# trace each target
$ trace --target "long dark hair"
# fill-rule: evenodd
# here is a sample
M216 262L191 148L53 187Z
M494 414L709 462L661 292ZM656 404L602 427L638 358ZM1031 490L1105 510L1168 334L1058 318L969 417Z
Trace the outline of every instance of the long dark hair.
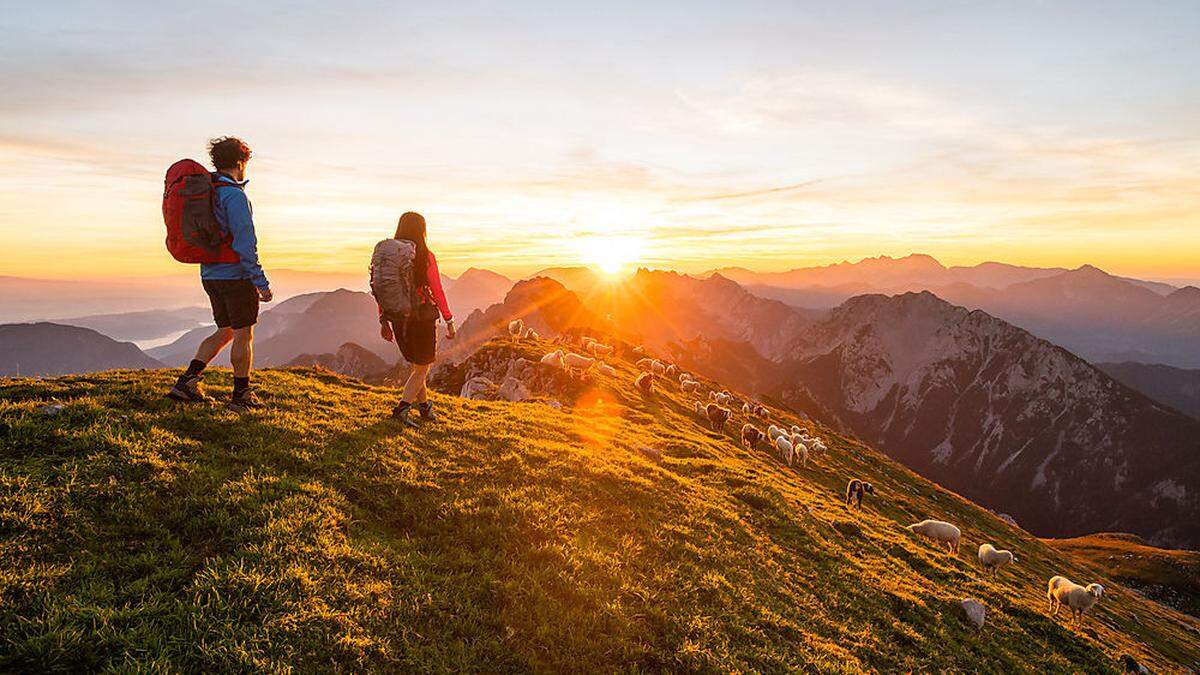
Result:
M405 212L399 219L396 232L394 238L400 240L408 240L414 242L416 246L414 265L414 276L417 286L428 286L428 268L430 255L426 240L426 222L423 216L415 212Z

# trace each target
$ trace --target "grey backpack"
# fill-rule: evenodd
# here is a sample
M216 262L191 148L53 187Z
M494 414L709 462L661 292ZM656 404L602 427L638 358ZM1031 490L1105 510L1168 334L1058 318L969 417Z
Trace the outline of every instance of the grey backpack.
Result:
M416 250L416 244L408 240L384 239L376 245L373 252L370 267L370 286L373 295L386 317L403 319L412 314L418 304L417 287L415 283L413 272Z

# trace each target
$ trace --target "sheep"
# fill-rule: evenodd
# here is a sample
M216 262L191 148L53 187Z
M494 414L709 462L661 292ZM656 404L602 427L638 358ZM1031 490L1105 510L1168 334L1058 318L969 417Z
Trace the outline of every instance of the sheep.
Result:
M565 369L566 367L563 350L560 349L547 353L540 360L540 364L549 365L560 368Z
M741 430L741 439L748 449L753 450L764 437L763 432L756 427L749 423L745 423Z
M590 351L591 345L597 342L597 339L587 336L580 336L580 348L584 351Z
M826 445L819 439L813 439L807 441L815 452L826 453L828 449Z
M596 357L612 355L614 349L612 346L606 345L594 341L589 343L586 349L591 354Z
M697 382L689 380L681 383L680 388L681 392L685 393L698 392L702 386Z
M792 435L800 435L804 433L802 429L797 425L792 425L790 429Z
M651 363L651 371L656 375L666 375L666 365L662 362L654 358Z
M942 521L927 519L918 523L905 527L916 534L927 538L940 545L945 544L949 552L957 555L962 533L959 528L949 523Z
M707 414L705 405L700 401L696 401L694 405L695 405L695 411L697 415L707 420Z
M799 460L802 467L806 468L809 455L809 448L794 436L789 439L793 447L793 456Z
M510 321L507 327L510 336L514 339L519 339L521 336L524 329L524 323L522 319L518 318Z
M652 360L649 358L643 358L638 360L635 365L641 370L649 372L651 369L651 364Z
M998 550L988 543L983 543L978 550L978 559L981 566L985 572L991 572L993 576L997 575L1000 568L1006 565L1017 562L1016 556L1011 551L1005 550Z
M1048 583L1047 597L1049 601L1049 610L1052 616L1056 616L1059 609L1065 600L1072 613L1072 619L1076 621L1082 619L1084 613L1089 609L1102 597L1104 590L1102 585L1095 583L1090 584L1085 587L1075 584L1065 577L1061 576L1053 576Z
M678 380L681 384L687 381L691 381L694 379L692 375L685 371L680 371L678 375Z
M676 378L678 371L677 367L673 364L669 364L666 368L665 375L669 378Z
M591 358L572 352L564 354L564 362L568 367L577 369L581 371L586 371L596 362L596 358Z
M714 403L709 403L706 407L706 415L709 421L713 431L722 431L725 424L733 413L728 409Z
M783 430L775 425L773 424L768 427L768 434L770 438L771 442L774 442L777 438L783 434Z
M751 413L751 407L749 403L743 403L742 410L743 414L748 415Z
M535 330L529 329L527 338L528 337L535 340L540 340L540 334Z
M755 415L760 418L765 420L769 419L769 410L764 406L758 405L755 410Z
M777 449L779 450L782 461L790 467L793 463L793 447L789 439L785 436L781 435L776 438L774 442Z
M648 397L653 394L654 382L655 377L653 373L640 373L635 380L635 386L640 390L643 395Z
M708 399L711 401L716 402L717 400L717 396L718 396L716 392L710 390L708 393Z
M600 363L597 367L598 372L606 376L615 376L617 372L615 368L607 364Z
M855 478L849 481L847 485L845 499L845 506L850 507L853 501L854 507L860 509L863 497L868 494L874 494L875 490L871 483Z

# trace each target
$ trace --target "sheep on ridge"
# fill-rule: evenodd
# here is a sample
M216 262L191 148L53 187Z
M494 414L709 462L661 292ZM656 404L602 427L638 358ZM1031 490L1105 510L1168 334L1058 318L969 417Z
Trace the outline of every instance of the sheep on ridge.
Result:
M846 490L845 503L847 507L851 506L852 502L855 507L861 509L861 505L863 497L868 494L874 494L875 490L871 483L855 478L848 482Z
M1061 576L1054 576L1049 580L1047 595L1050 605L1052 616L1056 616L1059 609L1065 601L1071 611L1073 620L1077 621L1082 619L1084 613L1092 607L1103 595L1104 587L1096 583L1089 584L1085 587L1077 585L1065 577Z
M759 442L763 440L764 436L763 432L756 427L749 423L745 423L741 430L741 439L748 449L753 450Z
M510 336L514 339L519 339L522 335L525 326L522 319L518 318L510 321L507 327Z
M793 455L795 459L798 459L802 467L806 468L809 456L809 448L795 436L791 436L789 440L793 448Z
M677 376L678 370L674 364L671 364L666 367L665 374L668 378L674 378Z
M725 424L733 414L730 410L714 403L709 403L706 407L706 414L713 431L722 431Z
M988 543L983 543L978 550L978 559L981 566L985 572L990 572L993 576L997 575L1000 568L1006 565L1017 562L1015 555L1011 551L1005 550L998 550Z
M566 367L563 350L559 349L545 354L540 360L540 364L550 365L564 370Z
M591 354L596 357L603 356L608 356L612 354L614 350L613 346L605 345L594 341L589 343L586 349Z
M773 424L768 427L768 434L770 438L771 442L774 442L777 438L783 434L783 430L774 424Z
M785 436L781 435L775 439L775 447L779 450L782 461L789 466L792 466L793 462L793 447L789 439Z
M651 368L651 358L642 358L637 361L635 365L640 369L648 372Z
M596 361L596 359L571 352L564 354L564 359L566 366L578 370L582 372L588 370Z
M949 552L957 554L961 536L961 532L959 528L947 522L929 519L925 519L919 523L907 526L907 529L940 545L944 544Z
M752 409L749 403L747 402L748 403L743 403L742 410L743 414L748 415L751 413Z
M602 363L597 366L597 371L606 376L615 376L617 372L615 368L607 364Z
M656 375L665 375L666 371L666 367L664 363L656 359L651 361L651 371Z
M648 397L653 394L655 376L651 373L640 373L635 380L635 385L644 396Z

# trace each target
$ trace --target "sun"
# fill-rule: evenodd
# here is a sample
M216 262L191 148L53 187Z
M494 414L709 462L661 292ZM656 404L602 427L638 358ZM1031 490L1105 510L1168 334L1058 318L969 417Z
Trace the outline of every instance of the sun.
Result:
M588 264L594 267L607 276L614 277L620 274L639 260L643 247L643 239L626 235L615 235L613 236L603 236L585 237L577 243L581 257Z

